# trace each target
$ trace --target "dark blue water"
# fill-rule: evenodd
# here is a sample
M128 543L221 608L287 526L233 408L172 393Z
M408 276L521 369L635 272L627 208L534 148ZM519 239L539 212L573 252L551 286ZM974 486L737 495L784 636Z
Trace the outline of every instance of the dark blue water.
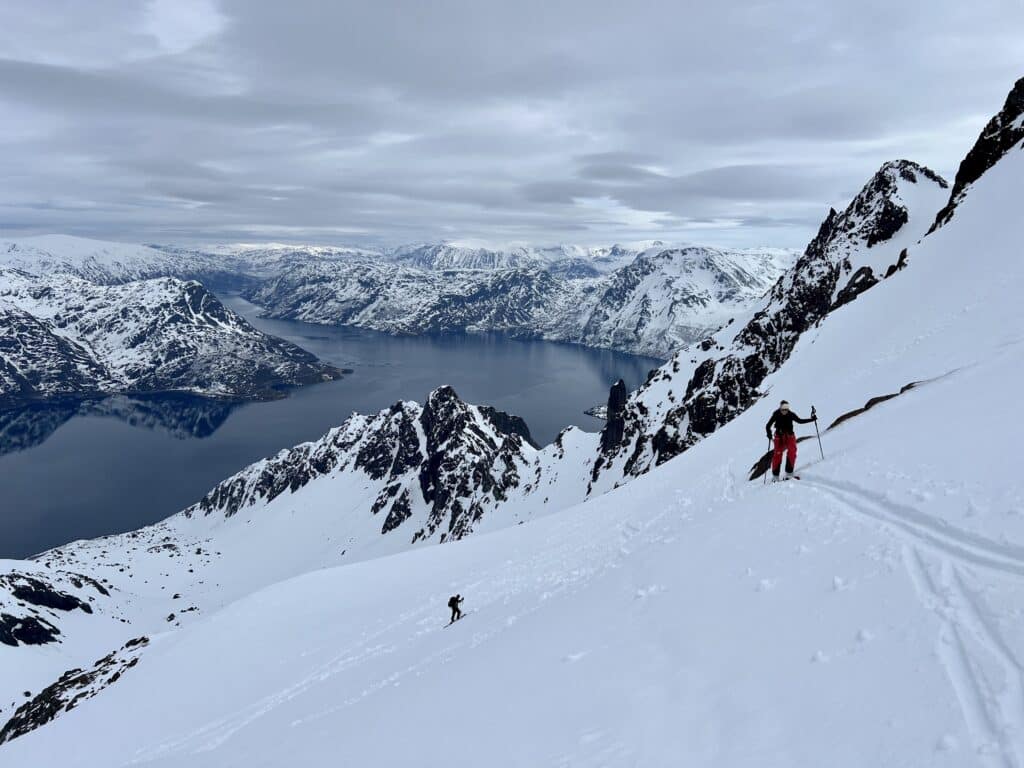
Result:
M525 418L537 443L548 444L567 424L597 431L602 423L582 413L585 408L606 400L609 385L620 376L634 389L660 361L560 344L506 339L499 336L456 336L397 338L375 332L260 319L251 305L231 296L224 302L262 329L295 342L325 360L355 371L339 381L298 389L281 401L235 405L185 397L169 397L147 400L116 398L98 403L68 404L0 414L0 557L23 557L72 540L134 529L166 517L200 499L213 485L257 459L304 441L315 439L356 411L375 412L399 400L421 400L435 387L449 383L468 402L488 404Z

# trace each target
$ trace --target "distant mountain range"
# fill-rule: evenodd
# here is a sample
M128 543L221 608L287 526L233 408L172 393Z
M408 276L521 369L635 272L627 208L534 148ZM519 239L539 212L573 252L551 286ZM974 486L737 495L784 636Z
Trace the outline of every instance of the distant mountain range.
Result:
M0 265L24 270L71 274L100 284L117 284L160 275L199 280L214 290L239 290L272 317L324 324L357 326L397 334L502 332L516 337L541 338L666 358L681 348L701 340L762 295L796 256L787 249L729 250L699 247L671 247L658 241L602 247L566 246L489 249L442 243L415 244L382 249L264 244L246 244L193 248L118 244L61 236L41 236L0 244Z
M245 294L270 317L336 325L351 325L400 334L471 332L499 332L517 337L542 338L665 358L679 349L707 337L732 316L762 296L791 261L788 251L732 251L695 247L670 249L657 246L630 255L620 250L614 258L627 262L607 273L572 278L556 268L565 261L546 262L527 256L484 260L479 252L463 253L465 263L493 265L482 269L439 267L457 261L452 251L417 251L415 258L400 254L394 261L330 261L295 268L265 281Z

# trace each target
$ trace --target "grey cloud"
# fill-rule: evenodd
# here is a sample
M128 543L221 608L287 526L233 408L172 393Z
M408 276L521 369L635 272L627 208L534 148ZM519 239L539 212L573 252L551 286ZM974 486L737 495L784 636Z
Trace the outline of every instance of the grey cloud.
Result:
M948 175L1018 75L1024 8L996 0L965 4L941 0L929 7L885 2L685 4L647 0L626 4L590 0L432 3L230 0L208 9L184 42L160 35L140 3L98 0L84 14L72 2L41 24L37 5L13 0L0 36L0 235L61 230L125 240L216 240L277 231L282 239L343 242L447 238L604 241L628 237L803 245L830 204L843 204L884 160L905 155Z
M583 178L601 181L644 183L659 180L660 176L646 169L625 163L604 162L602 163L589 163L579 169L579 175Z

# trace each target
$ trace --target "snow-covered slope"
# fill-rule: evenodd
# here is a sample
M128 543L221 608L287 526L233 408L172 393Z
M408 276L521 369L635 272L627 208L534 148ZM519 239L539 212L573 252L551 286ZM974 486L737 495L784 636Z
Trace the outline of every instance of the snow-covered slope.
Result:
M118 284L138 280L172 276L185 280L198 280L210 285L241 286L238 270L218 257L198 251L179 249L170 252L148 246L96 240L64 235L45 235L0 241L0 268L7 267L37 274L69 274L100 284Z
M40 276L13 269L0 269L0 404L7 407L34 400L66 396L96 395L100 393L182 391L212 396L238 398L269 397L281 388L336 378L341 373L292 344L260 332L226 308L199 283L163 278L103 286L66 274Z
M400 265L431 270L466 269L498 269L537 268L545 266L545 261L524 247L506 250L495 250L483 248L474 248L443 243L405 245L386 252L388 259Z
M793 262L789 253L778 251L729 252L705 247L691 247L668 250L659 247L643 252L631 263L613 272L589 294L594 300L581 311L583 323L579 330L566 335L565 339L590 346L610 348L665 357L711 334L736 314L763 296L768 287Z
M572 279L594 277L627 265L643 252L656 248L664 250L668 247L660 241L643 241L641 242L608 246L584 246L565 244L550 246L514 246L498 249L460 245L452 243L433 243L411 244L383 250L381 254L385 259L401 265L430 270L473 269L546 269L561 277Z
M772 322L782 341L712 356L715 370L692 390L717 382L713 427L687 451L652 454L636 479L612 459L599 480L629 483L566 510L555 500L522 526L511 504L480 521L492 534L345 565L347 538L381 519L343 507L359 476L318 466L315 454L295 465L318 475L306 483L282 465L276 484L298 487L229 515L180 516L136 534L61 548L32 563L14 563L0 613L19 631L32 613L61 629L63 644L0 646L7 699L25 702L0 733L0 759L15 765L109 766L336 765L518 765L1015 766L1024 762L1024 489L1015 448L1024 408L1014 389L1024 372L1020 199L1024 156L1015 143L960 197L952 220L908 248L907 267L841 303L843 257L853 272L921 219L915 209L882 240L884 200L832 216L766 307L752 313L744 328ZM802 442L802 481L766 486L745 481L776 398L783 395L801 411L815 399L825 425L879 397L902 392L822 433L827 459L813 460ZM537 479L546 492L586 486L585 444L572 444ZM685 361L673 361L628 407L638 413L657 404L655 387L691 384ZM718 365L750 365L748 407L727 401ZM885 166L878 188L905 201L900 182L937 185L923 169ZM493 452L473 429L455 478L492 466ZM444 601L455 591L467 597L465 620L446 628ZM495 422L467 409L467 422L493 441ZM76 669L40 692L40 680L61 661ZM393 442L369 442L394 467ZM798 309L815 313L802 328L794 324ZM73 572L93 573L104 594ZM27 594L25 576L48 582ZM16 700L23 684L34 696Z
M538 337L666 358L682 346L705 337L727 319L760 297L792 259L786 251L729 251L693 247L670 250L658 247L640 253L632 262L601 278L579 278L570 266L571 278L564 278L535 258L509 262L514 268L500 269L489 263L487 269L425 269L421 262L411 267L369 261L319 264L292 270L266 282L247 296L265 308L268 316L328 324L352 325L395 333L468 332L497 331L517 336Z

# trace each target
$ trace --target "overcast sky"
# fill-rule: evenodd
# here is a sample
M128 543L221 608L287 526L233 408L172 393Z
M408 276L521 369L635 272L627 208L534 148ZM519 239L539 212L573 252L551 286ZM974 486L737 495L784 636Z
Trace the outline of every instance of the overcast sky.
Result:
M0 0L0 236L61 232L118 240L156 242L281 240L326 243L391 243L435 239L490 243L602 243L649 238L716 244L803 246L831 205L843 206L883 161L907 156L952 178L959 160L1024 69L1024 2L1020 0L862 0L677 2L517 0L314 2L310 0Z

